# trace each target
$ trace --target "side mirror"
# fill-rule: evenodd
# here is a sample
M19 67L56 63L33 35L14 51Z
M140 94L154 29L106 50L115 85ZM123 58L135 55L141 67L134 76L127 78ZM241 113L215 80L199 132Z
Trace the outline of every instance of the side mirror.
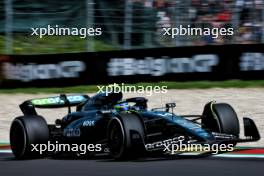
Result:
M166 103L165 105L167 113L171 107L172 109L176 107L176 103Z

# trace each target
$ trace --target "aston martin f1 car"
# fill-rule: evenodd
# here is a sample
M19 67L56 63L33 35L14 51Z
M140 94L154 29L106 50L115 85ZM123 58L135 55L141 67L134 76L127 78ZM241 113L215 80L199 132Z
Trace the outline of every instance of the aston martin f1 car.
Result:
M243 117L245 137L239 138L240 129L237 115L233 108L228 104L224 103L217 103L213 101L206 104L201 115L179 115L173 112L176 107L176 103L167 103L162 108L148 109L147 104L147 99L143 97L138 97L123 99L123 95L120 91L119 93L99 93L91 97L84 95L68 95L62 94L58 96L28 100L22 103L20 107L24 115L14 119L11 125L10 132L10 141L12 151L16 158L20 159L50 156L62 153L57 151L41 153L32 150L32 146L36 144L46 144L49 142L66 144L100 144L101 148L100 152L108 154L117 159L126 159L144 156L146 154L176 155L187 151L175 150L174 144L206 144L210 145L221 144L230 144L235 145L239 142L248 142L260 140L260 136L256 126L252 119ZM67 115L56 120L54 124L47 124L46 120L36 112L36 108L63 108L68 108ZM98 152L89 152L88 156L94 155ZM72 113L72 106L76 106L76 110Z

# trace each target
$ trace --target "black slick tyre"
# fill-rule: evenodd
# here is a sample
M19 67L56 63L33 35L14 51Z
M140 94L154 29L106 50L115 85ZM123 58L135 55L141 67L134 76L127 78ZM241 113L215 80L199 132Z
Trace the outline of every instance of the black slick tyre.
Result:
M139 157L142 156L145 151L144 140L144 127L142 122L140 119L140 117L135 114L129 113L121 113L118 117L114 117L109 123L107 131L109 149L111 154L115 159L119 160L130 159L134 159Z
M17 159L24 159L37 158L45 156L44 154L42 155L37 151L33 150L32 152L33 148L32 144L47 144L47 143L49 139L49 131L47 123L43 117L37 115L34 115L30 116L21 116L14 119L11 125L10 132L10 141L11 149L13 153Z

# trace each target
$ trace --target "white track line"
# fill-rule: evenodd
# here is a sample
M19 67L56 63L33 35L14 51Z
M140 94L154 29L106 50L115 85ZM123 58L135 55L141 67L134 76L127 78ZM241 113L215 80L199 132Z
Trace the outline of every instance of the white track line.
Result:
M216 157L231 158L264 158L264 154L220 154L218 155L213 155L211 156Z
M10 150L0 150L0 153L12 153L12 151Z

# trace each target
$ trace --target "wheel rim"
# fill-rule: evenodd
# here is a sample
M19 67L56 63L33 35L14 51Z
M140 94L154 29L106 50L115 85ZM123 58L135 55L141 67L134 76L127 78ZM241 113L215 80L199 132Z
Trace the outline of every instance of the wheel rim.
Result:
M24 126L20 120L15 120L12 125L10 131L10 142L12 151L15 156L19 158L20 157L22 157L25 152L26 146L26 135L25 131Z

